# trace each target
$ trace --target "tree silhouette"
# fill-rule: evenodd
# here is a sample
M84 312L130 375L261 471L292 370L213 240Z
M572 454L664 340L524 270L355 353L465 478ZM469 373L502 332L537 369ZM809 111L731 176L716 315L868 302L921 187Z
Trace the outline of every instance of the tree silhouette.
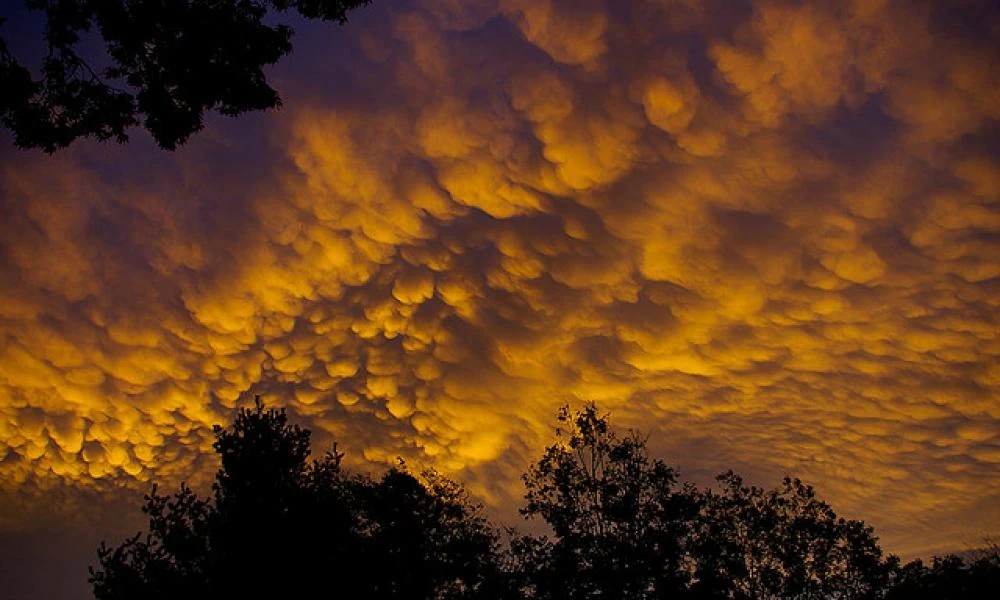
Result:
M885 591L897 560L884 556L871 529L860 522L838 518L829 505L817 499L814 490L797 479L786 478L780 488L769 491L745 485L732 471L720 476L721 491L698 490L690 484L679 486L675 472L661 461L648 458L645 439L633 431L620 438L610 428L608 419L591 406L572 415L564 408L559 415L561 442L549 447L524 477L527 490L524 516L541 516L552 528L553 538L525 536L515 539L511 549L519 559L521 589L540 598L705 598L764 599L875 598Z
M461 486L431 471L424 474L426 485L405 471L397 468L386 472L380 480L365 487L361 504L366 542L362 547L366 560L372 564L395 565L376 581L364 597L376 599L407 598L425 598L452 599L493 597L497 583L498 541L496 532L486 521L479 506L471 504Z
M54 152L81 137L127 142L129 128L142 124L162 148L172 150L203 127L205 110L215 110L229 116L280 106L279 93L268 84L263 69L291 52L293 31L288 25L268 25L263 21L270 12L294 10L307 18L346 23L348 11L371 1L364 0L24 0L27 8L45 12L47 52L36 79L28 68L19 63L6 43L0 38L0 121L13 132L17 146ZM81 36L95 30L103 40L106 55L99 64L79 50Z
M549 535L521 535L511 530L508 545L460 485L431 470L414 477L402 463L376 477L347 472L336 446L319 460L310 460L310 432L290 423L284 411L265 409L258 399L255 408L240 410L230 427L216 427L214 448L221 459L211 496L203 499L185 485L171 495L161 495L155 486L144 502L150 529L112 548L102 543L90 579L97 600L151 599L364 598L379 600L623 599L868 600L988 598L1000 585L1000 551L994 543L971 557L936 557L929 568L917 560L901 567L895 557L884 555L870 526L838 517L810 486L789 477L772 491L747 485L732 471L719 476L716 490L679 483L676 471L649 456L645 438L633 431L620 436L594 405L572 413L566 407L558 413L557 439L523 477L526 489L523 516L542 519L552 531Z
M692 487L678 487L676 472L660 460L649 459L644 439L634 432L620 438L610 427L608 420L592 405L572 415L566 407L558 414L560 440L547 448L541 459L524 475L526 505L521 511L526 518L540 517L552 528L553 538L524 536L515 540L513 548L519 559L522 590L539 598L591 598L626 599L659 598L686 588L690 577L686 556L698 499Z
M929 568L919 559L901 566L895 574L895 582L886 595L886 600L985 600L995 598L1000 587L1000 547L995 540L988 539L985 547L964 557L953 554L933 558Z
M337 571L349 565L348 549L354 545L348 484L340 469L340 456L334 451L318 463L310 463L310 432L288 423L284 411L265 410L259 399L254 410L241 411L231 428L216 427L214 447L222 462L214 483L210 533L211 566L208 581L215 595L223 592L244 597L286 595L291 591L304 592L311 587L314 565ZM316 488L341 491L322 507L314 502ZM318 527L313 523L320 511L331 511Z
M320 460L309 461L309 432L288 423L286 412L265 409L259 401L253 410L241 410L230 428L216 428L215 449L222 459L210 499L200 498L186 486L171 496L160 495L154 487L143 508L149 519L149 532L134 536L115 548L102 544L98 551L99 569L92 568L90 580L97 600L144 598L262 598L307 597L321 589L327 597L395 599L440 599L485 598L494 585L497 539L478 506L471 504L460 486L432 472L424 482L397 467L378 479L344 472L336 448Z
M813 488L796 479L785 478L779 488L770 490L744 485L742 478L730 471L719 476L721 491L705 490L693 551L696 581L692 588L698 597L749 599L855 599L878 598L887 586L896 561L895 557L885 557L871 528L859 521L840 519L828 504L817 499Z

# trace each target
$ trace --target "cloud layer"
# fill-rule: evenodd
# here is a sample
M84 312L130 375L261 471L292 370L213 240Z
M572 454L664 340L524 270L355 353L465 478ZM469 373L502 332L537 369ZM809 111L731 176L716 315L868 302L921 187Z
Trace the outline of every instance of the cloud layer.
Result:
M787 471L811 481L840 511L878 526L890 550L909 553L962 544L1000 526L1000 164L998 156L1000 13L988 2L829 2L429 0L364 10L330 42L327 29L304 26L295 57L275 74L285 93L285 111L217 126L175 157L91 145L55 158L17 155L4 162L0 195L0 471L9 528L25 518L25 506L51 489L141 489L151 480L197 480L210 470L211 427L255 391L285 406L323 440L340 439L358 462L386 463L400 456L455 473L492 504L507 505L520 494L517 475L547 440L556 406L593 400L613 412L619 424L650 431L659 452L697 478L733 465L764 481Z

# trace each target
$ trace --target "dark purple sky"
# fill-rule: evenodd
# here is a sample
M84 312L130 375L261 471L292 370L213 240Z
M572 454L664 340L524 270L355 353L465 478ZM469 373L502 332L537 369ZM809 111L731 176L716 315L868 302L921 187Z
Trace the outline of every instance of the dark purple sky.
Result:
M258 392L313 430L318 445L339 439L353 467L376 468L400 457L456 476L507 522L521 494L518 475L549 439L557 406L596 400L622 426L648 431L655 451L699 483L730 466L766 486L787 472L813 483L838 512L875 525L886 549L907 557L967 547L1000 526L1000 168L998 70L1000 18L993 2L573 1L530 0L394 2L381 0L342 28L296 22L295 52L270 72L286 103L282 110L235 119L216 118L182 150L164 154L139 130L127 147L81 142L53 156L14 150L5 132L0 139L0 586L16 598L86 598L86 567L101 536L113 541L141 526L137 501L152 482L203 484L212 473L211 430ZM29 21L15 19L0 30L19 49L33 38Z

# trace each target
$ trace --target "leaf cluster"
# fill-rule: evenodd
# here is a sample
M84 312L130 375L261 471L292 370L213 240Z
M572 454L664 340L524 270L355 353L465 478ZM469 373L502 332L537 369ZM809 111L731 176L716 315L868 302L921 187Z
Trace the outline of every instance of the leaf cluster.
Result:
M971 557L937 557L929 567L918 561L901 566L896 557L884 554L872 529L860 521L841 518L807 483L788 477L774 490L748 485L732 470L719 476L715 487L703 489L681 482L675 469L648 455L647 438L632 430L621 435L595 406L558 412L557 439L524 474L525 496L522 516L544 521L548 534L523 534L493 526L460 485L431 470L415 477L401 464L377 476L353 474L343 469L336 446L321 459L310 460L309 431L289 423L285 412L266 408L258 401L254 409L241 410L231 427L215 429L215 449L221 460L211 498L201 498L186 486L166 497L154 488L144 503L150 529L113 548L102 544L91 580L97 600L136 598L283 598L310 597L444 600L530 598L541 600L778 599L815 600L823 599L984 598L1000 584L1000 553L994 543Z
M293 28L283 24L269 25L264 19L270 12L296 11L306 18L345 23L348 11L371 0L24 0L27 8L45 13L45 55L36 73L20 63L5 42L0 38L0 122L13 132L17 146L53 152L82 137L126 142L129 128L141 125L147 129L160 147L171 151L203 127L206 110L232 116L281 106L280 94L268 84L264 69L292 51ZM83 51L97 38L103 43L103 54Z
M449 600L476 597L496 578L498 535L459 485L432 471L417 478L401 466L376 477L352 474L341 468L342 455L335 448L319 460L309 460L309 432L289 423L285 412L265 408L259 402L253 410L243 409L229 428L216 428L215 448L221 459L211 498L200 498L186 486L171 496L160 495L156 488L145 498L144 511L149 518L149 532L132 537L114 549L103 544L98 551L99 568L91 568L91 583L97 600L192 598L196 599L309 597L324 589L324 597L388 599L421 598Z

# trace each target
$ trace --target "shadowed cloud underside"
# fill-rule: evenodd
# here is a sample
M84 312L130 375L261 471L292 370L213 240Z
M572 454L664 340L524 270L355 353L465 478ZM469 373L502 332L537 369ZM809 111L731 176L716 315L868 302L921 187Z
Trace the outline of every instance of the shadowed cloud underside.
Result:
M295 55L273 74L286 108L266 116L217 124L176 155L89 144L57 157L8 153L0 180L0 433L1 528L24 527L28 514L73 510L73 497L111 497L122 487L143 491L151 480L198 481L210 472L211 424L225 422L252 390L285 407L322 440L338 439L354 462L391 463L398 456L452 473L493 506L508 506L522 491L517 476L548 439L556 406L595 400L621 424L650 432L657 452L699 480L728 466L769 481L786 471L813 483L840 512L876 525L888 550L906 554L958 547L1000 526L1000 164L998 156L1000 13L987 2L829 2L434 0L390 3L359 11L342 30L305 26Z

